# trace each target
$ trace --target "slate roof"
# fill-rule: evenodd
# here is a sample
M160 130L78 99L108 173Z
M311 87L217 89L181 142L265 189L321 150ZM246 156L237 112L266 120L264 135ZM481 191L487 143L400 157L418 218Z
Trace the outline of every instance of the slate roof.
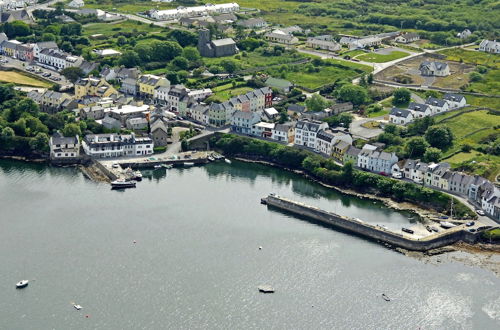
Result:
M425 104L418 103L412 102L411 101L407 109L420 112L425 112L429 107L429 105Z
M402 118L406 118L411 115L411 111L404 109L397 108L393 108L390 113L391 116L402 117Z
M463 95L459 94L450 93L446 93L443 97L444 100L455 102L461 102L461 101L466 98Z
M429 105L435 106L442 107L445 105L446 105L446 101L442 99L434 98L430 97L426 100L426 104Z

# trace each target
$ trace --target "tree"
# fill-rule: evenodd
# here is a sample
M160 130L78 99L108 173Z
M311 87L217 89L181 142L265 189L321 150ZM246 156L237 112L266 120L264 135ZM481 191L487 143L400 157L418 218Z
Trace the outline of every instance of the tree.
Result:
M66 67L68 68L64 68L61 72L65 77L73 83L74 83L80 78L85 76L85 74L81 68L79 67Z
M358 106L364 103L368 100L368 94L366 89L360 86L349 84L344 84L338 91L338 96L342 101L347 102L352 102L353 104Z
M13 88L14 85L12 84L0 84L0 104L2 104L6 101L12 99L16 94L14 89Z
M222 60L220 63L220 64L224 69L226 72L231 73L235 72L237 69L237 64L235 61L231 60Z
M28 98L23 98L22 100L17 103L15 107L17 112L20 113L28 113L35 116L37 115L39 111L39 107L37 103L35 103L32 99Z
M442 157L442 153L441 150L433 147L428 147L423 156L423 161L430 163L431 162L438 163L441 157Z
M312 96L305 101L305 103L309 111L315 111L313 112L321 111L327 108L331 105L331 102L327 100L318 94L313 94Z
M150 56L153 61L169 61L178 56L182 54L182 49L178 43L173 41L156 41L151 44L151 52Z
M14 130L10 127L5 127L1 132L1 137L5 139L7 139L15 136L15 134Z
M182 139L181 143L181 147L182 151L187 151L189 148L189 141L188 143L187 139Z
M17 37L21 37L30 35L31 33L31 29L29 25L21 21L12 21L14 22L9 22L5 23L3 27L3 31L5 32L9 39L13 39Z
M418 136L419 137L413 137L409 139L406 143L405 148L405 152L408 158L418 158L422 156L425 152L425 151L429 146L429 145L426 140L422 137Z
M469 81L472 82L478 82L483 80L483 76L480 73L476 72L471 72L469 75Z
M66 137L73 137L77 135L82 135L81 130L79 125L75 123L69 123L65 125L62 131L62 134Z
M43 133L39 132L41 133L37 133L37 135L29 141L29 145L32 150L45 152L48 151L49 147L49 139L47 133Z
M42 41L56 41L56 36L54 34L50 33L44 33L42 36Z
M428 143L432 146L440 149L444 149L452 145L453 139L453 135L450 128L442 125L435 125L428 128L425 133L425 138Z
M424 92L425 97L427 98L431 97L432 98L440 98L441 96L439 92L434 90L428 90Z
M191 45L193 46L197 44L198 38L196 34L192 32L184 30L177 29L173 29L169 34L171 38L175 39L180 46L185 47Z
M374 78L372 73L370 73L367 77L367 83L371 85L372 83L373 85L373 80Z
M434 124L434 118L432 117L425 117L423 118L418 118L408 125L407 132L408 130L408 135L412 136L417 135L423 135L430 126Z
M124 52L119 61L119 63L127 68L130 68L135 67L139 65L141 61L141 59L137 52L132 50L129 50Z
M123 36L119 36L117 39L117 45L122 46L126 45L127 43L127 39Z
M183 49L182 56L185 58L189 61L196 61L200 59L201 57L199 52L197 48L193 47L186 47Z
M178 56L174 58L171 63L177 70L185 70L187 69L189 64L187 59L183 57L179 56Z
M339 115L339 121L342 125L344 127L349 128L349 127L353 120L353 116L349 113L344 112Z
M399 88L394 92L393 97L392 104L395 106L401 106L406 105L410 102L411 98L411 93L408 89L404 88Z

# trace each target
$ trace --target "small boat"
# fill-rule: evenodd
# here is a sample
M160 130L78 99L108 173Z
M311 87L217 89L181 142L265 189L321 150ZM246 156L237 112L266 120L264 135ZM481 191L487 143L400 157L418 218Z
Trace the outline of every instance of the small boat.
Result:
M130 180L121 179L117 179L117 180L111 182L112 189L135 188L136 186L136 181Z
M263 293L274 293L275 291L275 289L269 285L260 285L259 287L258 285L258 290Z
M434 232L439 232L439 230L435 227L431 227L431 230Z
M456 227L456 225L452 223L445 221L441 221L440 224L441 227L447 229L451 228Z
M28 286L29 282L28 280L23 280L17 283L16 284L16 288L19 289L24 288Z
M184 162L183 165L187 167L193 166L196 165L192 162Z
M143 177L141 172L140 171L137 171L133 172L133 179L137 181L141 181Z
M211 162L215 161L215 158L211 156L208 156L208 160Z
M225 161L227 164L231 164L231 160L230 160L226 158Z
M386 301L391 301L389 297L387 295L383 294L382 293L382 298Z
M77 304L73 304L73 307L77 310L81 310L83 307L82 306Z
M173 165L171 164L162 164L162 167L168 169L174 168L173 167Z
M410 234L414 234L414 231L410 229L406 228L405 229L403 226L402 231Z
M154 168L156 169L160 169L164 166L160 165L154 165Z

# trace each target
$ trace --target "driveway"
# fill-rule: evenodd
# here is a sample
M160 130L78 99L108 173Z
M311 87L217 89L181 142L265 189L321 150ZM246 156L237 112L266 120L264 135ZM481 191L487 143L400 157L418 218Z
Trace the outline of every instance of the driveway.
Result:
M374 128L372 129L361 126L365 123L373 121L384 121L384 116L375 117L371 118L365 118L356 116L350 126L350 133L355 137L365 139L369 139L373 138L377 136L383 132L383 130L379 128Z

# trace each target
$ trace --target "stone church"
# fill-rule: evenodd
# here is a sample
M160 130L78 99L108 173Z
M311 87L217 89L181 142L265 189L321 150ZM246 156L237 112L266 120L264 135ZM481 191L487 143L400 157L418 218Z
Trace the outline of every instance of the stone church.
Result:
M201 29L199 32L198 49L201 55L205 57L217 57L230 56L238 53L238 49L234 40L230 38L221 39L215 40L211 40L210 31L207 29Z

